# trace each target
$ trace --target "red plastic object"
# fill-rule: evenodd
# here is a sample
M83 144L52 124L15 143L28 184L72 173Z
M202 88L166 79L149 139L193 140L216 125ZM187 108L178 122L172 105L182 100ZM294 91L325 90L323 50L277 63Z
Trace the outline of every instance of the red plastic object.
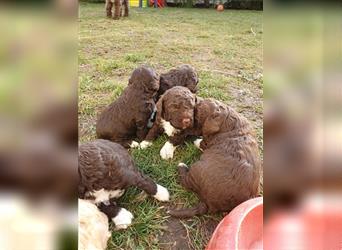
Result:
M165 5L165 4L164 0L157 0L157 4L159 8L163 8ZM154 6L154 1L156 0L150 0L150 6Z
M263 249L263 200L262 196L257 198L251 199L239 205L235 208L227 215L224 218L219 224L215 230L206 250L238 250Z
M342 203L340 194L333 194L325 193L323 194L317 194L307 197L303 197L300 203L290 208L274 210L269 216L264 228L264 250L285 249L332 250L342 249L341 239L342 225Z

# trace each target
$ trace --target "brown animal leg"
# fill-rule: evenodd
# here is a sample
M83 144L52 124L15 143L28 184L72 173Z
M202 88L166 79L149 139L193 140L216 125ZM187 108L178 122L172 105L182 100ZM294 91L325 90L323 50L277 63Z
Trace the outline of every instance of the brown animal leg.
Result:
M146 120L140 119L142 120L140 120L136 123L137 129L137 133L136 131L137 137L140 141L144 140L149 130L148 129L146 125Z
M129 0L124 0L124 4L123 2L124 6L124 16L127 17L129 16L129 9L128 4L129 6Z
M195 207L189 208L178 209L176 210L172 209L168 211L169 214L174 217L179 218L190 218L197 215L202 215L207 213L208 212L208 208L206 204L202 202L199 202Z
M97 206L101 212L105 213L109 219L116 217L119 212L121 208L119 207L115 201L110 200L106 203L102 202L99 204Z
M149 177L139 172L134 173L136 176L133 183L130 185L135 186L141 189L151 196L156 195L157 191L157 186L153 180Z
M182 163L181 163L179 164L178 165L178 171L179 181L181 185L185 188L189 190L192 190L192 186L189 182L188 177L188 173L189 169L186 164Z
M112 4L111 0L106 0L106 11L107 17L111 18L112 16L112 12L113 2Z
M118 19L120 18L121 8L121 4L120 0L115 0L114 5L114 15L113 19L117 20Z
M163 129L161 128L159 124L154 123L154 124L150 130L149 131L145 139L147 141L152 141L156 139L157 137L163 133Z

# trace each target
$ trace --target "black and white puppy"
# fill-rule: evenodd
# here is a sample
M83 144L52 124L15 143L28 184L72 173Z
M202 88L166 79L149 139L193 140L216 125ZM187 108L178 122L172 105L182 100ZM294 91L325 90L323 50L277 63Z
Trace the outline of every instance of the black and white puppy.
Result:
M79 148L79 165L78 169L79 173L79 198L84 199L92 200L99 208L103 212L112 220L118 229L126 229L131 223L133 216L130 212L125 209L118 206L116 200L123 195L126 189L133 186L140 188L153 197L160 201L169 201L169 193L167 189L157 184L149 177L141 173L136 167L134 162L124 147L119 144L107 140L99 139L94 141L82 144Z

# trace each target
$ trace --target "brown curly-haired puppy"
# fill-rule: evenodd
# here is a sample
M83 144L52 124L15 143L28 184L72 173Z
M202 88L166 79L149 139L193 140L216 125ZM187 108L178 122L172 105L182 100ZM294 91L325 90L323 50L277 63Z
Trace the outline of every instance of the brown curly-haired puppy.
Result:
M159 88L159 76L150 68L144 67L140 67L135 69L130 77L128 85L120 97L108 106L100 115L97 121L96 132L98 138L110 140L118 143L127 148L137 146L139 143L132 141L136 138L143 141L148 131L148 126L149 120L155 108L154 96L155 96Z
M178 170L181 184L187 189L196 193L200 199L200 203L193 208L169 211L172 216L183 218L207 213L224 212L228 212L241 203L258 195L259 187L261 166L257 142L247 119L228 106L218 101L210 99L199 99L196 107L194 128L181 132L178 136L183 139L188 135L202 135L204 140L197 144L203 152L200 159L189 168L184 163L180 163Z
M129 1L127 0L106 0L106 6L105 4L107 17L112 18L116 20L123 16L127 17L129 14ZM124 13L122 16L122 4L124 8ZM114 4L114 15L112 15L112 10Z
M184 65L180 65L180 66L160 75L160 85L156 99L156 100L169 89L176 86L180 86L187 87L191 92L196 93L197 90L198 78L197 72L195 70L192 66L185 64Z
M140 144L140 148L145 148L151 145L153 140L155 139L164 132L172 139L176 134L182 130L193 127L194 117L194 112L196 101L196 97L188 88L180 86L176 86L166 91L164 95L160 98L156 105L157 111L156 119L152 127L149 131L145 139ZM162 158L166 159L162 153L162 149L161 154ZM172 154L173 155L173 149Z
M142 142L141 146L148 146L158 134L169 129L169 141L165 143L161 151L161 157L165 159L173 158L173 153L177 145L181 144L189 136L203 136L203 141L196 140L195 144L203 150L200 160L194 164L188 169L184 163L179 164L179 173L181 184L187 189L196 193L201 201L195 208L169 211L171 215L177 217L189 217L202 214L228 211L247 199L257 196L260 177L260 163L258 146L249 123L246 119L227 105L212 99L196 98L189 90L179 87L177 92L171 89L162 96L157 105L158 115L162 117L154 125L146 138L151 140ZM175 121L183 119L181 113L193 114L188 126L183 127ZM167 122L161 122L163 117ZM165 125L168 121L168 126Z
M169 201L169 194L167 189L157 184L150 178L139 171L125 148L118 144L105 140L99 139L94 141L86 143L80 145L79 150L79 163L78 167L79 177L79 198L84 199L92 200L99 208L103 212L114 222L117 228L126 228L130 225L133 215L128 211L123 208L118 207L116 203L116 199L123 195L126 189L134 186L141 189L158 200L165 201Z

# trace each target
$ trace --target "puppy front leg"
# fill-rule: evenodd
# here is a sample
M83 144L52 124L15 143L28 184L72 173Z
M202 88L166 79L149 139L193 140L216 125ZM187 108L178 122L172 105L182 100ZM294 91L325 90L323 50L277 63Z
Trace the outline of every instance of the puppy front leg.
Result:
M116 229L126 229L132 223L133 215L129 211L124 208L119 207L116 202L112 201L109 201L105 202L101 202L101 203L97 205L100 211L106 214L109 219L112 220L115 225Z
M136 172L138 173L135 173L135 177L136 177L134 182L133 185L143 190L148 194L160 201L169 201L169 195L170 197L168 190L164 187L160 185L155 183L151 178L145 175L140 172Z
M144 140L148 132L148 130L146 122L142 121L139 120L136 125L137 127L137 137L139 140L140 141Z
M185 140L187 136L187 134L183 132L179 133L181 134L177 134L173 136L169 137L169 139L164 145L160 151L160 154L161 158L165 160L173 158L174 152L177 146L183 143L184 143Z
M145 148L150 147L148 146L152 145L152 141L156 139L158 136L162 134L163 130L161 126L160 127L160 122L156 121L153 125L152 127L147 134L147 135L144 140L140 143L140 148L144 149Z

